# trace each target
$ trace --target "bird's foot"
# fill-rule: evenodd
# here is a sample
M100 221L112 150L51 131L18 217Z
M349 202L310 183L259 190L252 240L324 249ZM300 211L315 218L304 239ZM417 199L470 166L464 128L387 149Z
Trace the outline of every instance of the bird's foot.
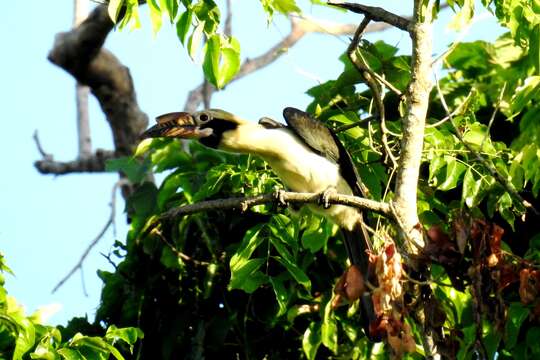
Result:
M319 203L324 209L328 209L331 205L329 200L331 196L336 195L337 195L337 190L333 187L329 187L326 189L320 194Z
M275 188L274 190L274 194L273 195L278 206L287 207L288 207L289 204L288 203L285 199L285 192L283 189L279 188Z

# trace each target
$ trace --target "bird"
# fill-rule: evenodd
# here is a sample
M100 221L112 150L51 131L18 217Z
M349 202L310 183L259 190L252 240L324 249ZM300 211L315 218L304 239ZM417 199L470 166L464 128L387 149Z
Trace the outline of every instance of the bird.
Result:
M258 156L267 162L288 189L297 192L320 193L321 199L320 204L307 204L310 210L329 219L340 227L342 231L346 250L351 266L340 279L342 293L357 293L361 301L361 315L364 331L371 340L378 341L370 333L369 325L376 318L369 292L365 291L364 281L368 278L368 258L365 249L371 249L369 236L364 225L362 212L355 208L343 205L328 205L328 196L335 193L347 195L364 196L367 191L361 180L350 155L335 133L321 122L314 119L308 113L292 107L287 107L282 111L286 125L267 117L261 118L258 123L246 120L220 109L207 109L191 113L185 112L172 112L156 117L157 124L147 130L141 135L141 139L160 137L195 139L207 147L227 152L251 154ZM344 284L345 279L358 279L357 272L361 274L361 283L351 284ZM349 290L342 287L349 286Z

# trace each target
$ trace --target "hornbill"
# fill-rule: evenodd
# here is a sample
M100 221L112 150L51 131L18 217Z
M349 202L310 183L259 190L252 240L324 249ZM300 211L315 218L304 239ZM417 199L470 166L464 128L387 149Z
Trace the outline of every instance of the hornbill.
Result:
M365 287L363 281L368 275L368 263L366 251L369 247L369 238L364 226L361 212L354 208L342 205L328 205L326 198L330 193L336 192L340 194L361 196L366 192L349 154L334 133L320 122L313 119L309 114L288 106L283 112L287 126L269 118L263 118L257 123L247 121L223 110L209 109L193 113L179 112L168 113L157 117L157 124L143 133L140 138L168 137L177 138L197 138L199 142L208 147L229 152L254 154L265 160L288 188L297 192L321 193L321 205L309 204L311 210L328 218L342 228L347 253L352 266L363 275L357 279L362 284L343 284L356 277L344 274L341 281L343 286L356 287L356 298L361 297L362 325L367 336L374 340L379 340L370 335L369 324L376 319L370 294L364 291Z

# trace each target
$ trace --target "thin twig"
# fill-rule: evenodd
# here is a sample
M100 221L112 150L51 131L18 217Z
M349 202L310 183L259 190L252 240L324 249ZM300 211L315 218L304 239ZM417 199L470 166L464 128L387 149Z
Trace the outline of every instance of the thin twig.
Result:
M189 262L193 263L194 265L203 266L208 266L212 264L209 262L199 260L195 259L180 251L163 235L159 229L155 228L154 228L151 233L154 234L158 235L158 236L167 247L176 255L183 260Z
M391 161L394 168L397 168L397 161L390 148L387 137L388 129L386 128L384 104L382 98L382 90L378 84L373 80L378 74L371 70L369 66L360 53L360 59L358 59L356 51L359 45L360 40L363 33L371 20L369 16L366 16L359 25L347 50L348 57L364 79L366 83L371 90L372 94L381 124L381 136L383 145L386 155ZM379 76L380 77L376 79L383 78Z
M362 124L373 120L376 119L376 116L368 116L367 118L361 119L350 124L343 125L338 127L334 130L335 133L339 133L356 127Z
M44 150L40 142L38 132L39 131L35 130L33 136L33 138L37 147L38 151L42 157L44 161L53 161L53 156L50 154L44 151Z
M128 185L128 180L124 179L120 179L113 185L111 200L110 204L111 210L110 215L101 231L98 234L87 247L79 259L77 263L57 284L53 289L51 293L55 293L59 288L63 286L68 279L78 270L82 270L83 263L91 251L98 243L102 239L109 227L113 224L116 212L116 192L120 186Z
M483 139L480 145L480 152L482 152L484 144L487 139L491 129L493 123L500 107L506 87L507 82L505 82L502 87L496 104L492 114L488 123L487 129Z

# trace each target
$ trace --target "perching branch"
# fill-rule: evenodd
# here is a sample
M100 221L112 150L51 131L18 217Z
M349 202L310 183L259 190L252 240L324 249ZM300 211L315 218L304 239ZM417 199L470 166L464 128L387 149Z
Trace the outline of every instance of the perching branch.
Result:
M182 206L171 209L161 216L161 219L173 219L182 216L204 211L217 210L237 210L244 212L251 207L267 203L282 202L293 204L305 204L309 203L316 204L320 203L320 194L314 193L303 193L279 191L278 194L274 193L264 194L251 197L242 197L210 200ZM329 204L337 204L350 206L360 209L369 210L383 215L392 219L392 212L388 203L381 202L359 197L339 194L329 194L328 198Z
M129 184L127 179L121 179L115 183L113 187L110 205L111 209L110 215L107 221L102 229L98 234L87 247L81 256L77 263L57 284L53 289L51 293L55 293L59 288L63 286L68 279L78 270L82 270L82 265L92 249L94 248L103 237L108 229L114 224L114 222L116 211L116 192L118 188Z
M384 22L404 31L410 32L411 21L405 18L378 7L367 6L361 4L344 2L340 0L329 0L327 4L343 8L356 13L362 14L370 18L375 21Z

